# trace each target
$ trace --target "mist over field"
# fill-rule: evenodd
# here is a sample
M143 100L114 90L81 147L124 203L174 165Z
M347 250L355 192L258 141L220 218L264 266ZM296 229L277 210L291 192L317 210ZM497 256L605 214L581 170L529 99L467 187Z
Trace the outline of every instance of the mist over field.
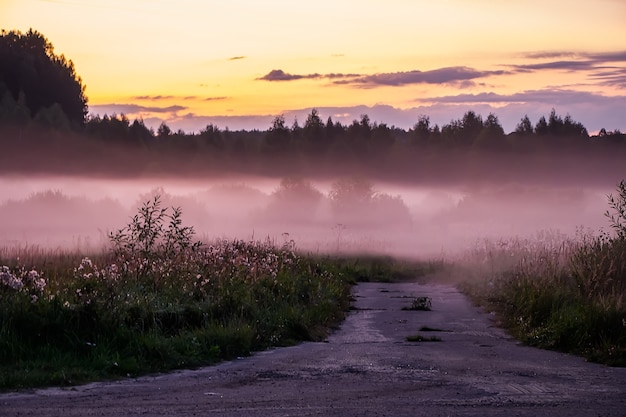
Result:
M46 248L97 250L108 244L108 233L124 227L142 204L160 194L162 207L181 207L183 225L193 226L199 239L208 243L216 239L270 240L278 245L293 240L298 249L315 253L362 252L421 258L450 254L470 248L482 239L525 237L559 233L573 235L584 230L606 229L607 196L615 186L611 183L580 186L577 181L540 184L516 182L437 184L371 181L362 177L340 177L333 179L239 177L212 179L104 179L73 177L22 177L5 177L0 180L0 247L34 245Z

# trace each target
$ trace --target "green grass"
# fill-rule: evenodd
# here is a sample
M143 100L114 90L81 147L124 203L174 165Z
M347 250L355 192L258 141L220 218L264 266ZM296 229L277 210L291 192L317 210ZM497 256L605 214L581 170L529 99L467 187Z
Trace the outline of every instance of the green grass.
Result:
M626 181L618 183L616 196L608 195L609 210L605 214L614 233L595 233L579 231L573 239L553 232L540 233L535 239L518 239L481 242L457 261L454 269L449 272L461 277L461 288L478 303L497 313L501 324L520 340L534 346L582 355L592 361L614 366L626 366Z
M479 304L497 313L501 324L517 338L529 345L582 355L590 360L614 366L626 366L626 240L602 235L598 236L580 235L576 239L562 240L558 243L530 243L526 246L516 243L502 246L496 251L478 255L475 259L491 259L488 269L477 269L472 278L461 284L462 289ZM464 267L464 276L469 276L467 271L475 265Z
M238 356L273 346L289 345L304 340L321 340L343 317L349 306L351 281L339 273L333 272L318 260L297 254L292 246L277 247L268 242L218 241L203 245L191 240L193 229L182 227L176 215L161 210L156 200L144 207L138 216L128 226L112 236L112 250L87 257L75 252L46 252L34 247L0 251L0 386L2 390L52 385L70 385L96 380L111 379L179 368L191 368Z
M414 260L394 258L390 256L369 254L371 255L350 256L348 255L329 255L324 257L320 257L319 261L331 268L337 273L355 282L378 282L395 283L421 280L425 280L429 276L443 269L444 265L443 261L439 260Z

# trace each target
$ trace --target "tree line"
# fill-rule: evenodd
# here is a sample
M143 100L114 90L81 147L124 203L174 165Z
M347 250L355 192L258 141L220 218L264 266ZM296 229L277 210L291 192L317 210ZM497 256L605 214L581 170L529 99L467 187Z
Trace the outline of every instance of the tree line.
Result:
M513 132L506 134L496 115L490 113L486 118L470 109L462 117L441 126L432 123L427 115L420 115L412 128L404 129L373 121L366 114L349 124L343 124L329 117L323 121L317 109L313 108L301 127L296 119L290 126L283 115L277 115L267 130L233 131L209 124L198 132L174 131L164 122L155 130L147 126L142 119L131 120L125 115L89 115L84 85L71 60L55 53L52 44L40 33L31 29L27 33L0 31L0 141L5 149L20 138L33 136L39 146L45 146L46 138L64 136L63 145L70 144L93 144L93 149L118 148L140 152L195 155L232 155L233 159L257 156L259 160L297 157L309 160L360 161L378 160L392 155L401 160L407 154L458 151L511 153L534 152L549 149L574 149L626 147L626 135L621 132L602 129L598 135L591 136L585 127L568 115L563 117L554 110L533 124L527 115L522 118Z

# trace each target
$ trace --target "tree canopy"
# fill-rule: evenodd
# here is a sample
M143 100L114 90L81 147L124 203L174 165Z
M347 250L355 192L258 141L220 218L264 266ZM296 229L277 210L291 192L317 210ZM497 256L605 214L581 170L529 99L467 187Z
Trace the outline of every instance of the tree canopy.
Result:
M84 124L87 113L87 99L85 95L85 87L81 79L76 73L73 62L66 59L64 55L56 55L52 44L40 33L31 29L25 33L1 30L0 35L0 117L14 121L26 121L30 119L36 119L45 123L80 125Z

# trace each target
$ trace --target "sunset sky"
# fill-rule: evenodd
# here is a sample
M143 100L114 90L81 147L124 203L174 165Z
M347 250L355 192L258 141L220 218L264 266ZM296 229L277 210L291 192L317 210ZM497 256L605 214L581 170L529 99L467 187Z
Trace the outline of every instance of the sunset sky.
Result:
M0 27L6 30L38 30L52 42L56 52L71 59L87 87L90 113L126 113L130 118L141 117L154 128L164 119L172 128L195 132L210 123L233 129L268 128L275 115L284 114L290 125L296 117L301 125L312 108L318 108L322 117L349 123L366 112L372 120L409 129L421 114L428 115L433 123L444 124L472 109L485 116L494 111L508 133L526 113L534 123L553 108L561 115L569 114L593 132L601 128L626 130L626 0L385 0L320 0L313 2L286 0L247 1L157 0L0 0Z

